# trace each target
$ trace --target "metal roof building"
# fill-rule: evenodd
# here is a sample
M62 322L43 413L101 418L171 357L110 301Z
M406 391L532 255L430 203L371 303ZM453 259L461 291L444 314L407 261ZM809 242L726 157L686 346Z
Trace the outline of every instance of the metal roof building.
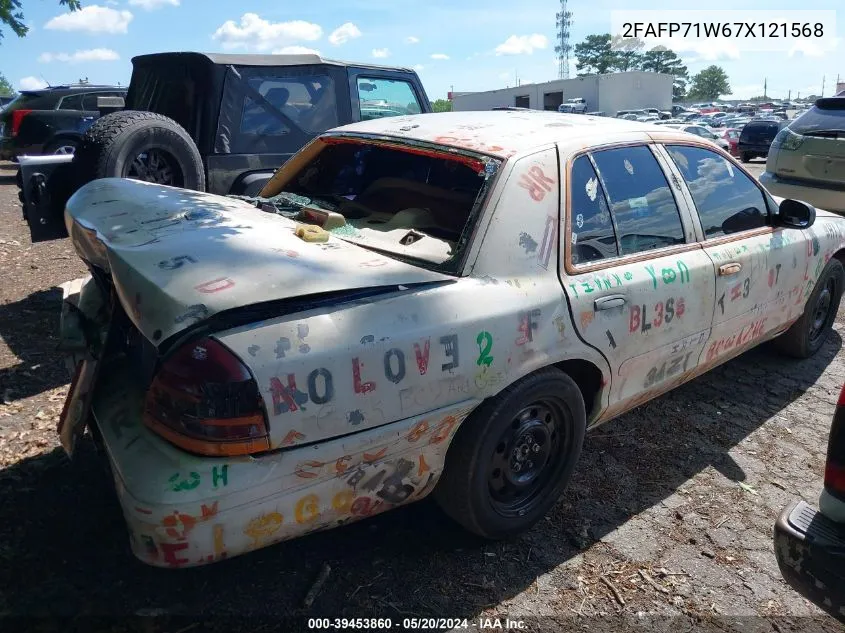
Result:
M674 77L668 74L638 71L599 75L590 75L489 91L453 94L452 104L454 111L487 110L502 106L526 107L531 109L556 111L559 105L568 99L580 97L585 99L588 112L603 112L613 117L618 111L646 108L671 109Z

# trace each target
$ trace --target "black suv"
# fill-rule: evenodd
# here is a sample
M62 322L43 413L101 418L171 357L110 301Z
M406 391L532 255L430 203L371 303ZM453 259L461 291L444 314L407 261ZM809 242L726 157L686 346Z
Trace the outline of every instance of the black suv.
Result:
M323 131L350 123L386 117L432 112L431 104L416 73L411 69L341 62L314 55L239 55L181 52L144 55L133 58L132 78L122 111L106 113L86 132L74 156L21 157L18 178L20 196L34 242L64 235L63 208L68 196L85 183L99 178L122 177L224 195L256 196L278 167Z
M737 146L737 152L743 163L747 162L756 157L767 157L772 142L779 131L786 126L788 122L772 119L751 120L742 128Z
M83 135L99 116L97 97L125 97L127 89L114 86L83 84L56 86L40 90L23 91L0 112L0 160L9 160L25 154L72 154L78 146Z

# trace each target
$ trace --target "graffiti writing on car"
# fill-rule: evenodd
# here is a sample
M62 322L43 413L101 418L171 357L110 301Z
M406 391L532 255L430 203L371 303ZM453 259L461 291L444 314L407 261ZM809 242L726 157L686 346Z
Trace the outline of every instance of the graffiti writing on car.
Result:
M689 352L684 355L679 355L671 359L665 361L659 365L650 369L647 373L643 386L646 390L675 376L685 373L688 368L689 361L693 356L695 352Z
M676 282L676 280L683 284L690 282L690 272L688 267L681 259L676 262L677 271L675 267L663 267L658 274L653 265L646 265L645 268L651 277L654 289L658 288L658 282L662 280L662 284L671 284Z
M706 359L708 362L728 351L743 346L762 335L765 329L765 325L767 318L763 317L744 327L740 331L729 336L713 342L708 348Z
M630 307L629 326L629 332L633 333L639 330L641 333L645 333L653 328L660 328L665 324L669 324L676 318L682 318L685 312L685 302L683 298L673 298L669 297L665 302L661 301L656 303L653 308L653 316L649 315L647 305L635 305Z

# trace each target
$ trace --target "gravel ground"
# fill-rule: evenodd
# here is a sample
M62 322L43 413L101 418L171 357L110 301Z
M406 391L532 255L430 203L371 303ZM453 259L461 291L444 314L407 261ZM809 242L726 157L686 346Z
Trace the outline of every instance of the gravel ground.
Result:
M835 331L815 358L799 362L785 359L764 345L595 431L588 438L572 484L550 515L527 535L506 543L485 544L457 529L428 501L329 532L313 535L204 568L169 571L145 567L133 559L113 489L89 445L72 464L57 447L55 425L67 388L67 377L54 349L60 293L56 285L85 272L66 240L31 246L19 209L11 164L0 164L0 397L0 614L23 616L42 615L163 616L137 630L206 630L208 615L226 623L226 630L304 630L307 616L390 617L396 624L406 617L468 618L472 627L481 618L523 619L526 631L597 630L603 621L619 631L622 622L676 631L701 630L841 630L840 626L790 589L779 574L771 542L772 526L781 507L798 496L815 504L822 482L827 433L845 368L845 312L840 311ZM332 571L310 610L303 609L303 599L326 562ZM113 630L123 627L116 618L104 626Z

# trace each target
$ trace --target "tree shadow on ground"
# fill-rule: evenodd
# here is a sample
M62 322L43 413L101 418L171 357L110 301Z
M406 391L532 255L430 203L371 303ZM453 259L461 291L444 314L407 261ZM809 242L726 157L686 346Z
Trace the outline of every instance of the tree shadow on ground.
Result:
M0 396L17 400L35 395L68 383L68 375L60 355L56 350L62 295L62 289L55 287L48 290L37 291L16 302L0 305L0 337L20 361L15 366L0 369Z

